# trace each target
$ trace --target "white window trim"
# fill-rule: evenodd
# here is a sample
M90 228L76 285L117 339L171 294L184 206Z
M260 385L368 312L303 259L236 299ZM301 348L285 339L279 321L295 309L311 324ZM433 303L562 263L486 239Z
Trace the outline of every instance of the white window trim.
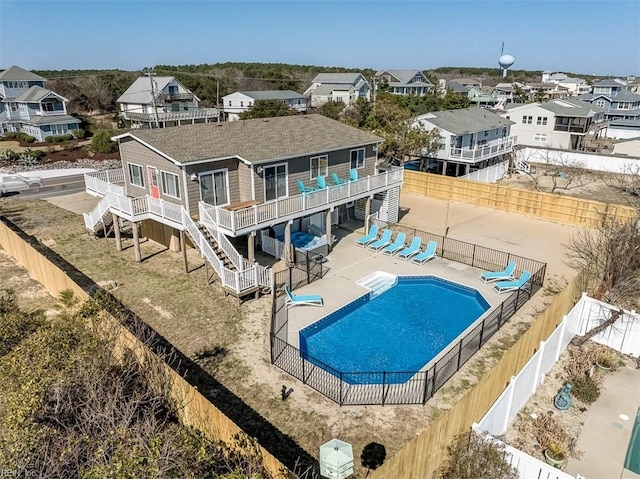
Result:
M547 135L546 133L536 132L534 135L533 140L537 142L546 142L547 140Z
M328 166L329 162L328 159L328 155L319 155L310 158L310 169L309 173L310 175L310 179L313 180L317 178L319 176L328 176L328 172L329 168ZM318 174L317 176L313 176L313 162L314 160L318 160ZM322 159L325 159L326 162L324 175L320 173L323 171L321 170L319 161Z
M160 176L161 190L162 194L168 197L177 199L181 199L180 192L180 188L179 175L168 171L160 170ZM167 192L166 188L165 175L170 175L175 177L176 179L175 185L177 190L177 197Z
M365 167L366 161L366 152L365 148L356 148L358 149L350 150L350 157L349 168L352 169L351 164L351 154L355 151L363 151L362 160L362 165L360 166L359 167L357 163L355 169L362 169Z
M288 163L277 163L279 164L274 164L266 166L263 166L263 200L264 202L271 201L275 200L266 200L266 193L267 190L266 185L266 175L264 172L267 168L277 168L278 166L285 165L285 180L286 178L285 184L286 192L285 196L278 197L276 199L289 197L289 188L288 167Z
M128 165L129 181L130 184L137 187L145 188L145 186L144 169L142 165L134 163L128 162L127 165ZM140 185L133 183L132 179L133 177L131 173L131 166L135 166L140 168L140 176L142 184Z
M212 174L212 183L213 181L213 175L218 172L225 172L225 185L226 191L227 203L214 206L223 206L231 204L230 192L229 185L229 172L228 168L222 168L220 169L205 171L198 173L198 179L200 185L200 178L205 175ZM203 201L202 193L202 189L203 188L199 187L200 201Z

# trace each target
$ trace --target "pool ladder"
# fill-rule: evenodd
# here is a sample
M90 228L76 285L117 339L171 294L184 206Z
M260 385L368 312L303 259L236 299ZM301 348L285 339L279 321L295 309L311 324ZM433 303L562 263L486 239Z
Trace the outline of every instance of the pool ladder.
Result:
M389 290L397 284L397 277L388 273L376 274L374 274L359 281L356 283L370 290L370 297L373 298Z

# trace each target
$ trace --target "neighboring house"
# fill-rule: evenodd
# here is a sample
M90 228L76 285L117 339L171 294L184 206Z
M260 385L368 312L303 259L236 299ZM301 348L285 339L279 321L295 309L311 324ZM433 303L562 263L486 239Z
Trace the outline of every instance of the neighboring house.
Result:
M291 258L292 233L298 230L321 229L329 251L332 241L331 226L353 218L365 219L378 208L379 217L391 223L398 220L398 205L403 169L396 169L376 174L377 149L383 138L320 115L310 114L212 124L199 124L161 130L135 130L116 137L124 170L124 187L121 191L92 180L87 182L88 191L98 194L106 194L93 212L85 215L85 225L92 231L100 230L113 214L134 222L152 220L151 231L160 231L159 236L172 237L170 244L184 244L176 237L184 230L221 278L224 288L240 297L270 284L271 271L253 263L257 236L262 242L262 251L277 238L283 241L286 259ZM231 244L230 237L245 238L248 253L245 259ZM320 176L326 181L326 188L303 194L298 185L317 187ZM357 178L335 187L332 181L333 172L341 179L350 179L350 169Z
M473 87L480 88L481 86L481 82L471 78L459 78L457 79L451 80L467 88L471 88Z
M563 73L552 73L549 71L543 71L541 79L542 83L553 83L561 85L567 89L571 96L578 96L585 93L589 93L591 91L591 87L584 78L570 77Z
M567 87L559 83L547 82L540 83L530 83L531 90L530 94L532 99L541 94L543 101L546 100L569 97L571 93Z
M530 95L532 90L531 87L525 84L517 82L511 83L498 83L494 89L497 94L498 100L507 103L511 103L516 101L516 97L515 92L517 92L518 88L522 90L523 94L527 97Z
M622 139L640 136L640 94L627 90L619 81L613 80L603 80L593 85L593 93L582 95L579 98L605 110L605 118L609 120L609 127L606 134L610 138Z
M558 99L540 103L518 104L508 105L502 116L515 122L512 128L513 133L518 136L518 144L522 145L554 148L568 150L581 150L589 147L588 143L592 140L597 140L603 137L607 126L604 116L604 109L577 99Z
M468 98L471 103L483 107L490 107L498 103L499 98L497 92L494 87L488 86L476 87L474 86L469 88L467 95Z
M390 93L400 95L413 95L422 96L430 92L434 91L434 86L420 70L383 70L376 73L375 78L378 89L383 84L387 85Z
M307 108L307 102L306 97L296 92L289 90L271 90L269 91L239 91L222 97L223 101L223 111L226 120L231 121L238 120L240 114L247 111L259 100L273 100L280 101L294 111L301 113L305 113Z
M318 107L330 101L342 102L349 106L354 104L360 98L364 98L369 101L371 97L371 89L369 84L363 75L359 73L320 73L314 78L310 87L306 89L303 95L309 99L309 105L312 107Z
M445 83L445 92L450 91L451 93L463 96L468 96L469 88L455 81L452 80Z
M138 77L117 100L118 111L126 127L137 129L161 128L186 124L205 123L212 121L218 121L218 110L214 108L199 108L200 99L173 76L153 76Z
M67 106L68 100L54 92L45 88L46 79L38 75L16 66L12 67L0 73L0 135L10 132L23 132L35 137L37 141L45 141L46 137L66 134L70 134L75 130L80 128L81 121L67 113Z
M415 118L413 124L429 131L437 129L441 137L437 152L427 156L438 164L437 171L443 175L456 177L472 175L476 172L495 166L494 170L502 172L484 181L494 181L502 177L508 165L507 154L512 152L516 143L516 138L511 135L511 126L513 122L485 109L477 108L430 112Z
M634 79L629 81L628 87L629 91L640 94L640 78L632 78Z
M640 158L640 138L633 138L619 141L613 145L613 153L617 155L625 155L633 157Z

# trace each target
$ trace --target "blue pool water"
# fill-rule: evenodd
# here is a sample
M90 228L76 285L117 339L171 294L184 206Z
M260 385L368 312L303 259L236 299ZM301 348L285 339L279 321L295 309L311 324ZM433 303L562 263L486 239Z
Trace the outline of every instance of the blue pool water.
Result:
M638 410L635 423L632 432L628 448L624 467L632 471L637 474L640 474L640 408Z
M477 290L431 276L399 277L397 285L379 296L372 298L367 294L328 315L319 321L300 331L300 351L307 359L320 361L331 373L392 372L416 372L422 368L486 311L491 307ZM382 375L342 375L346 382L374 384L382 382ZM385 382L398 383L405 382L411 376L405 374L385 376Z

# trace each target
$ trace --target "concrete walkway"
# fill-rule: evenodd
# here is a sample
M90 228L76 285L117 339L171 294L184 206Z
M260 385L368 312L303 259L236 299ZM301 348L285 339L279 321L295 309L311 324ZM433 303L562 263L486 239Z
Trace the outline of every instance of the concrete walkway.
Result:
M640 476L629 471L622 471L628 446L637 411L640 406L640 371L625 366L614 373L609 373L605 378L601 388L601 394L597 401L589 408L585 422L577 444L577 449L584 452L581 460L572 459L568 462L566 472L573 475L581 474L588 479L600 479L639 478Z

